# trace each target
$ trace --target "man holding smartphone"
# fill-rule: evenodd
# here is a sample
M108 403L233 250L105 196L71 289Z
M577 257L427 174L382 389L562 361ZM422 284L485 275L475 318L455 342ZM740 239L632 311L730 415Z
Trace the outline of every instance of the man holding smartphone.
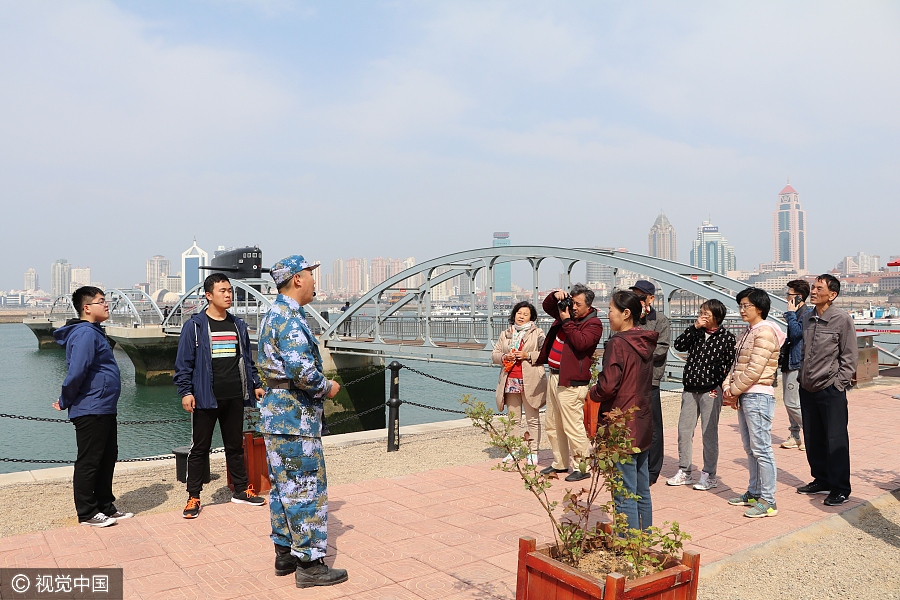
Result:
M789 417L789 438L781 444L781 448L805 450L805 446L800 437L803 425L800 403L800 392L799 375L803 360L803 322L807 312L813 309L805 303L810 291L810 286L806 281L800 279L787 282L788 292L787 296L788 310L784 315L788 330L787 341L782 347L779 359L783 384L783 401Z

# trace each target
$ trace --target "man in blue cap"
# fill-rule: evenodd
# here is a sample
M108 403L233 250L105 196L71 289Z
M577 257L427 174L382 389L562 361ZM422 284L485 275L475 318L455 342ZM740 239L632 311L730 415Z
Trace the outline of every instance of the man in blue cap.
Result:
M275 575L283 576L295 573L296 587L331 586L348 580L347 570L328 567L325 563L327 536L327 484L322 444L323 406L325 398L333 398L340 390L339 383L325 378L317 340L310 331L303 306L311 302L315 295L315 281L311 272L318 265L311 265L300 255L292 255L276 263L269 271L280 293L260 324L258 356L258 364L266 392L260 403L260 430L264 437L269 465L271 488L269 502L271 510L272 538L276 551Z

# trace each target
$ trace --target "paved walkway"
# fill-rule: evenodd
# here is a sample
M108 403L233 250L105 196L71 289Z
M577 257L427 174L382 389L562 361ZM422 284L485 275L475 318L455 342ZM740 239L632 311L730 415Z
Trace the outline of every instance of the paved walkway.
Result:
M125 571L125 598L237 598L249 595L272 598L425 599L514 598L517 539L525 534L546 542L551 535L550 525L515 474L493 470L494 460L479 464L441 469L390 479L376 479L331 488L328 562L349 570L350 580L338 586L309 590L296 590L292 577L274 577L272 566L274 555L269 537L268 510L232 504L206 506L198 520L186 521L177 512L135 517L107 529L73 527L0 539L0 567L120 567ZM653 487L654 522L677 520L694 538L688 546L700 551L702 564L708 564L763 541L789 533L900 487L896 448L900 442L896 416L900 401L891 396L900 393L900 386L879 385L850 394L853 494L850 502L839 508L824 507L821 496L801 496L792 489L808 480L808 468L802 451L777 449L779 514L776 518L746 519L741 508L728 506L726 499L745 490L748 472L734 416L724 412L720 432L720 486L710 493L659 484ZM665 477L676 469L676 431L667 430ZM779 405L774 426L776 446L787 431L786 411ZM696 464L702 451L698 432L694 451ZM548 464L549 452L541 453L542 463ZM560 495L564 486L561 481L554 490Z

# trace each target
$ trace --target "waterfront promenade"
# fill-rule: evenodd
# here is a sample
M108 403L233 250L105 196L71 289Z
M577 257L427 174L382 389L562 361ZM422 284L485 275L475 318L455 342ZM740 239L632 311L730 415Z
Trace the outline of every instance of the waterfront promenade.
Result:
M517 538L530 535L542 542L551 540L551 527L536 501L523 488L516 474L493 470L496 459L473 464L440 468L384 479L375 471L370 479L330 487L329 563L349 570L350 580L342 585L311 590L296 590L292 577L276 578L271 570L274 556L268 534L268 511L231 504L205 506L199 520L182 520L179 511L136 516L104 530L75 526L7 537L0 540L0 567L123 567L126 598L235 598L249 596L275 598L433 599L514 598ZM900 487L897 453L900 437L896 416L900 386L889 380L849 394L853 496L845 506L830 508L822 504L823 496L796 495L794 488L808 480L808 468L802 451L776 449L779 516L751 520L742 516L743 509L727 505L727 499L745 490L748 471L733 412L725 408L720 426L720 486L708 493L662 483L652 487L655 524L676 520L694 537L687 547L700 551L704 574L716 571L716 564L754 546L824 521ZM676 470L676 428L667 426L664 478ZM773 431L776 446L788 429L784 407L778 406ZM695 438L695 463L702 454L699 432ZM555 483L554 495L561 496L568 483ZM548 464L549 451L541 451L541 464ZM21 518L30 518L27 511L19 511Z

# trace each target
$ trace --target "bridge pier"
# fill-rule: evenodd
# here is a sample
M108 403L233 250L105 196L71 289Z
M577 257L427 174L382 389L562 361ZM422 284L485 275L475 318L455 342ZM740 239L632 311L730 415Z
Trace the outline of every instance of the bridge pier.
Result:
M161 326L148 326L135 328L108 326L106 330L108 337L117 343L127 354L134 365L136 383L147 385L169 385L173 383L175 359L177 355L178 336L166 336Z
M26 319L23 321L37 338L39 345L39 349L62 349L55 341L52 336L54 331L65 324L65 320L53 321L43 318L37 319Z
M343 387L335 398L325 400L324 406L326 422L337 422L385 403L385 374L376 375L346 388L345 383L384 369L384 360L378 357L342 354L333 354L323 345L319 346L323 361L323 369L326 377L335 380ZM333 426L329 424L330 434L346 433L365 430L384 429L386 425L385 410L376 410L370 413Z

